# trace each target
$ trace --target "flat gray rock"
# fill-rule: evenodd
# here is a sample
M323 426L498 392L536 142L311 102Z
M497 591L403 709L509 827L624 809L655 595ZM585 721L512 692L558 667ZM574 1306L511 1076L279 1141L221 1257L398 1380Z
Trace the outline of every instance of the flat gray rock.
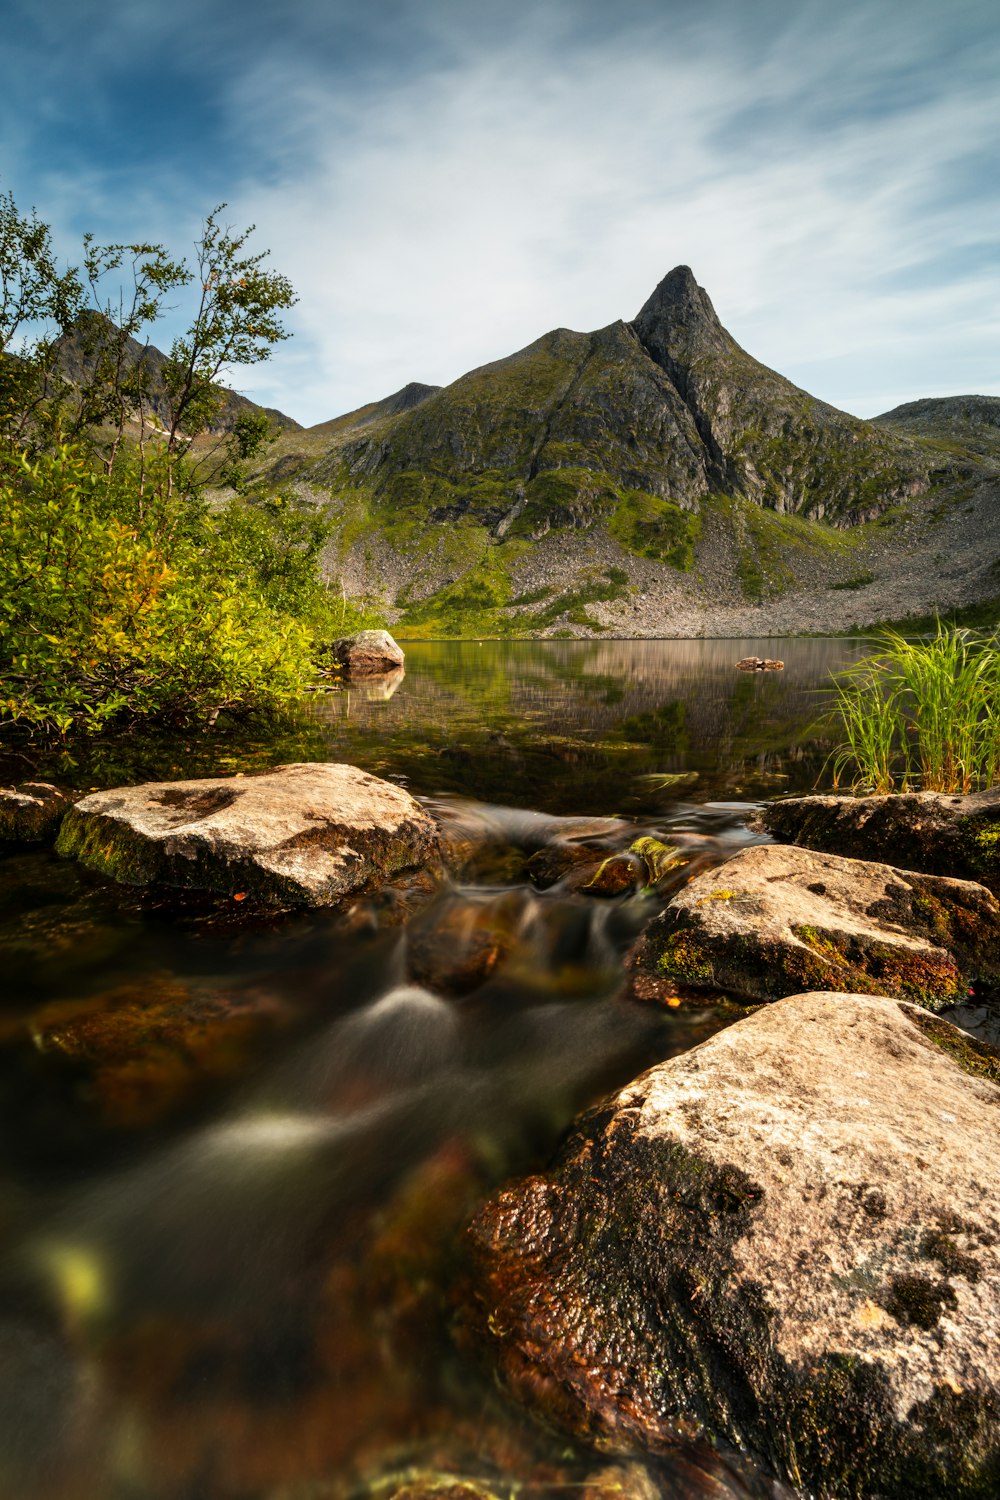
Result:
M996 1142L1000 1103L1000 1056L918 1008L866 995L806 993L762 1010L680 1057L655 1067L583 1120L553 1170L503 1189L478 1215L471 1230L479 1264L477 1320L509 1388L550 1419L604 1448L662 1450L683 1437L707 1435L746 1450L805 1494L887 1500L995 1495L1000 1465L1000 1178Z
M768 804L755 816L754 825L783 841L854 857L880 860L909 869L981 881L995 890L1000 889L1000 787L967 795L921 792L863 796L829 794L790 798Z
M423 863L437 852L437 835L432 819L404 789L345 764L308 763L287 765L262 774L126 787L86 796L66 815L56 851L126 884L167 886L240 894L280 905L325 906L356 890Z
M695 990L723 991L753 1001L772 1001L808 987L899 996L935 1010L965 1000L972 979L993 979L1000 970L1000 904L982 885L784 845L755 845L687 884L645 931L627 961L638 977L637 992L655 999L655 982Z

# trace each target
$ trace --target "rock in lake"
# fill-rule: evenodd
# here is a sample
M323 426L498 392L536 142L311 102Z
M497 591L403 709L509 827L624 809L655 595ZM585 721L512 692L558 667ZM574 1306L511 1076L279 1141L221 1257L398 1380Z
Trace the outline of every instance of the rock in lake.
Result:
M964 999L972 979L991 978L1000 971L1000 906L992 893L976 883L920 874L789 846L759 845L745 848L731 859L687 884L645 931L627 961L640 977L655 977L695 990L720 990L752 1000L769 1001L812 987L899 996L936 1010Z
M360 888L422 863L437 852L437 835L432 819L404 789L345 764L308 763L287 765L262 774L127 787L91 795L78 802L64 820L56 849L125 884L168 886L246 896L277 905L325 906Z
M606 1448L660 1450L695 1434L729 1441L813 1496L875 1500L996 1495L1000 1484L1000 1178L993 1141L1000 1102L1000 1055L918 1008L864 995L808 993L784 1001L735 1024L687 1054L655 1067L583 1120L552 1171L504 1189L478 1213L471 1230L479 1265L477 1319L508 1386L541 1415Z
M52 841L55 837L63 817L70 805L70 799L55 786L45 782L26 782L15 788L0 788L0 845L37 845Z
M331 659L341 667L347 677L351 678L393 673L404 665L404 653L387 630L381 629L359 631L352 636L335 641L330 648Z
M783 660L767 659L751 656L738 660L736 666L738 670L749 672L784 670L784 664Z
M790 798L767 805L755 818L755 824L780 840L860 858L883 860L906 868L976 880L1000 891L1000 787L968 795L919 792L856 797L848 795L818 795Z

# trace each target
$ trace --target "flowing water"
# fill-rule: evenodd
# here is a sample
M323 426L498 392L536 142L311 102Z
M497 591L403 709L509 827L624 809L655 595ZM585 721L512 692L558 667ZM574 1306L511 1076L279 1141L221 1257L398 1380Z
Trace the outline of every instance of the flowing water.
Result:
M199 738L142 738L0 767L8 779L41 773L77 788L241 770L296 759L344 759L402 783L434 809L446 834L448 876L411 875L338 911L280 916L246 913L221 897L189 902L112 887L46 852L0 858L0 1126L0 1496L31 1500L342 1500L392 1493L392 1481L417 1469L477 1477L499 1495L646 1494L611 1461L539 1429L496 1390L474 1334L463 1225L497 1182L541 1166L577 1113L648 1066L694 1045L729 1020L723 1010L677 1013L625 997L622 955L677 882L747 843L747 808L780 792L813 787L830 748L817 721L828 671L857 656L858 642L806 640L778 642L471 642L409 645L405 675L318 698L297 724L263 736L235 730ZM746 1497L778 1494L766 1477L736 1457L693 1446L649 1467L663 1497ZM677 847L687 862L650 889L594 897L580 874L645 834ZM784 673L740 675L733 666L742 655L784 656Z

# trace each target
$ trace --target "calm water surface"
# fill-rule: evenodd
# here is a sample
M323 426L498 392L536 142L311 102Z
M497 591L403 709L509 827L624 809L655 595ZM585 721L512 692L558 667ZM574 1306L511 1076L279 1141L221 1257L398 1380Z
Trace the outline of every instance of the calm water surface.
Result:
M185 904L112 887L48 853L0 858L0 1122L0 1496L74 1500L319 1500L391 1494L397 1477L419 1469L477 1477L500 1494L589 1495L613 1462L538 1429L498 1393L471 1334L463 1225L493 1185L542 1164L578 1111L653 1063L692 1046L726 1021L720 1012L674 1014L624 997L622 955L677 882L747 843L747 806L820 779L829 746L817 722L828 672L859 654L858 642L808 641L412 643L404 676L318 698L297 724L279 731L128 741L40 761L3 761L5 779L43 773L77 788L259 768L293 759L343 759L400 782L434 808L448 836L448 875L407 878L340 911L273 917L215 898ZM677 846L689 863L651 891L600 900L579 892L566 860L584 843L597 860L648 833ZM664 1497L775 1495L767 1476L731 1457L693 1448L654 1467ZM733 663L747 653L785 658L782 674L740 675Z

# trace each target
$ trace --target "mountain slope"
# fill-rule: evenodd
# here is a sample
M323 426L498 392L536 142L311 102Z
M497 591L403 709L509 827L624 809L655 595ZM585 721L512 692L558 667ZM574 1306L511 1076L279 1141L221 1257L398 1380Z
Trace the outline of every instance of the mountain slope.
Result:
M110 326L102 314L91 312L81 315L74 328L56 341L56 367L61 375L72 384L80 385L93 376ZM146 373L148 394L148 410L162 423L170 420L164 372L169 357L153 345L141 343L130 337L125 340L123 371L125 375L140 366ZM262 407L227 387L215 386L221 399L209 431L214 434L231 431L238 417L245 413L262 412L271 419L272 427L285 431L300 431L300 424L277 409Z
M748 355L727 332L688 267L677 267L659 285L635 318L589 334L557 328L513 355L470 372L443 389L419 387L279 441L271 477L290 478L329 498L341 521L330 573L349 592L377 593L403 633L580 633L608 627L630 634L697 630L699 613L717 632L719 609L738 628L739 611L826 588L841 618L850 602L857 617L902 612L878 604L880 569L890 576L884 532L931 559L945 537L939 532L926 543L906 529L911 519L930 518L996 474L983 452L855 418L810 396ZM932 584L942 567L920 562ZM981 598L990 581L970 578Z
M954 397L930 398L903 404L873 419L876 424L891 431L923 439L927 444L952 450L956 448L1000 462L1000 396L964 395Z

